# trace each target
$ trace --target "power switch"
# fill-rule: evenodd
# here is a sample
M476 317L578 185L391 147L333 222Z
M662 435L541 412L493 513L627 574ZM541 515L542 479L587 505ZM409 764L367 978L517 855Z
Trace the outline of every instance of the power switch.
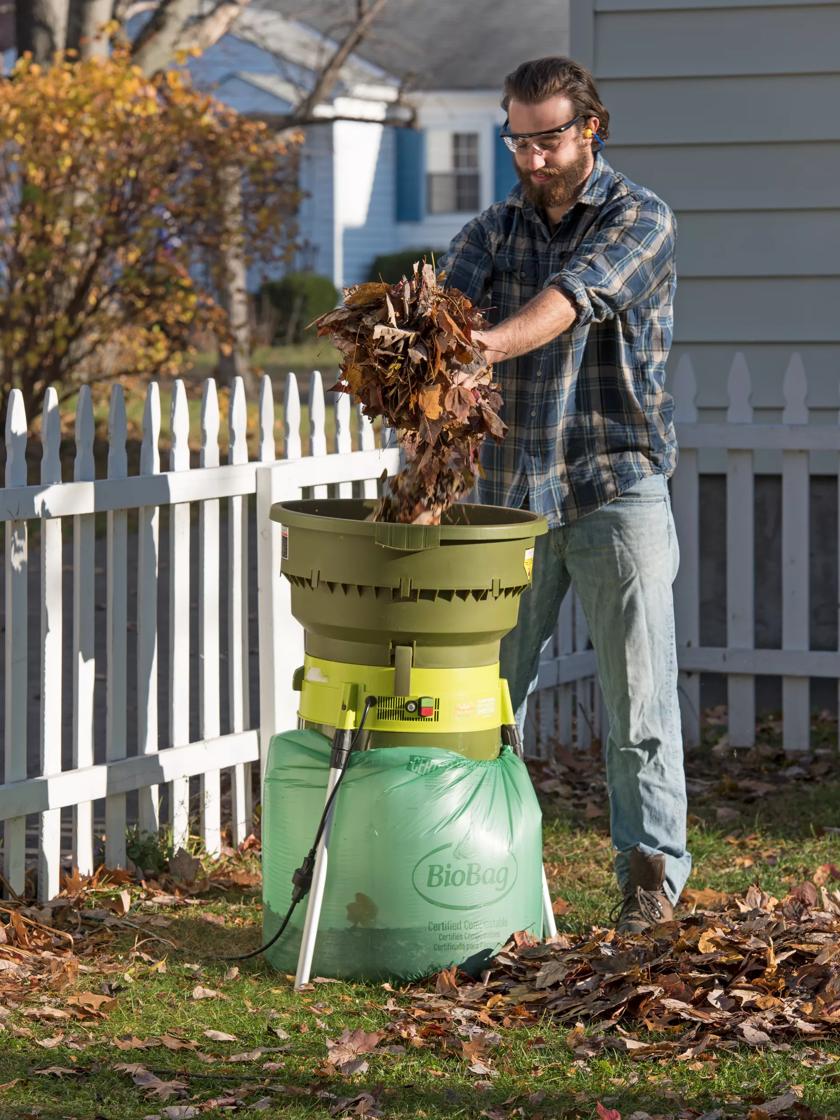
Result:
M428 718L433 717L435 711L433 698L427 697L421 697L418 702L419 704L419 714L421 718Z

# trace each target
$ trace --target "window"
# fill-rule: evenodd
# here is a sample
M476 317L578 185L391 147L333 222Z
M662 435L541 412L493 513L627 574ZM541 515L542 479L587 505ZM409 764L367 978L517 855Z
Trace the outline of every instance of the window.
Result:
M445 132L437 130L429 132L428 139L427 207L427 213L477 212L480 206L479 134L471 132Z

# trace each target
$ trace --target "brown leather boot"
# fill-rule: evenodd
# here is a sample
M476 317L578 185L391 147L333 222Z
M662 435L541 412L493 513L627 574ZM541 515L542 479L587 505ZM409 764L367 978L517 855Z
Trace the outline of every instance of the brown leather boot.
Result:
M636 847L629 854L629 877L623 900L612 916L619 910L616 925L617 932L624 934L640 933L673 917L674 908L663 889L665 877L665 858L661 855L648 856Z

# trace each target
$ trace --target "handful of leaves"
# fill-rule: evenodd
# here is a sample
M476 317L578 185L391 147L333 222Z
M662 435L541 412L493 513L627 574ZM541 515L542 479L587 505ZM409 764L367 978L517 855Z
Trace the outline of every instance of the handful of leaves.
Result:
M356 397L368 418L380 416L395 430L407 464L392 480L373 520L438 525L444 512L474 486L480 446L488 434L499 441L507 430L498 413L503 402L482 349L472 340L472 332L488 325L481 313L460 291L440 287L431 264L415 263L412 276L393 285L375 281L346 289L344 305L316 319L318 334L329 337L342 354L339 382L332 388Z

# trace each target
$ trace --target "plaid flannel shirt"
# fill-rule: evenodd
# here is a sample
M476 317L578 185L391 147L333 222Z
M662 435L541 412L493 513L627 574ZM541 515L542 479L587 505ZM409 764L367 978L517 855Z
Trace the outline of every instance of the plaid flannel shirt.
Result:
M673 473L677 454L671 397L664 391L665 365L671 343L673 318L675 217L654 193L627 180L598 154L593 171L577 201L553 231L517 185L505 201L494 205L466 225L453 241L444 263L446 283L485 307L493 324L508 318L546 286L556 286L577 306L577 322L550 343L521 357L496 364L496 374L505 402L502 414L510 430L501 445L487 439L481 453L484 476L478 483L480 501L517 508L525 505L546 517L551 526L567 524L611 501L647 475Z

